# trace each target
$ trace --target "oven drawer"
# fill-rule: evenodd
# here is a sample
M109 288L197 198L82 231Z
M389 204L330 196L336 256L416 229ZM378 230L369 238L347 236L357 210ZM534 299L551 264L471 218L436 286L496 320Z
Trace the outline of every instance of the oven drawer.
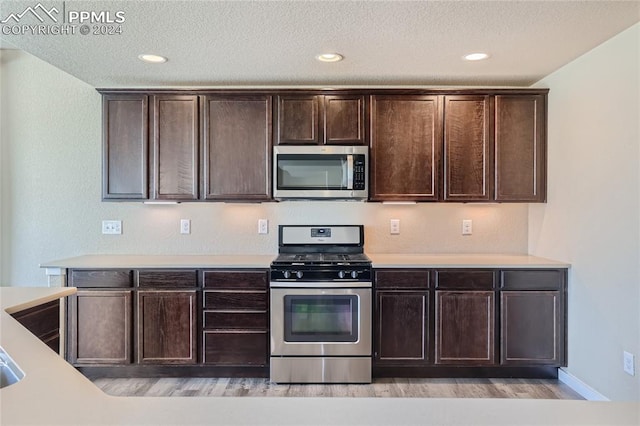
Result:
M238 312L216 311L204 311L204 316L203 327L205 330L212 329L243 329L268 330L268 315L266 311L252 312Z
M227 291L210 291L204 290L204 309L211 309L236 310L267 310L267 291L235 291L231 292Z
M205 364L211 364L227 366L266 366L268 362L268 334L266 331L236 332L214 331L205 331L203 339L203 360Z

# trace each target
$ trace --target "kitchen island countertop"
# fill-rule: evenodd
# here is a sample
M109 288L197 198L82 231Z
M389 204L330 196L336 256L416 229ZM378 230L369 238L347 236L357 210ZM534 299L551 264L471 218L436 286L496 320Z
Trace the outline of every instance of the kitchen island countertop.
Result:
M1 326L0 343L27 374L22 381L0 390L0 425L67 425L71 424L94 425L240 425L493 425L638 425L639 402L601 402L554 400L423 398L240 397L114 397L105 394L12 318L7 312L16 312L75 292L75 288L38 288L4 287L0 289L0 314Z

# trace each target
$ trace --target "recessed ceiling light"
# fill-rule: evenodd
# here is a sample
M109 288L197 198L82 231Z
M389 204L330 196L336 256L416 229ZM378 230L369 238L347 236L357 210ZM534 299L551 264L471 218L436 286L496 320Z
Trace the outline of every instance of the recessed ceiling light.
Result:
M463 59L470 61L476 61L483 60L489 58L489 54L485 53L477 52L479 53L473 53L463 56Z
M167 58L162 56L151 54L141 54L137 57L141 60L145 62L152 63L163 63L167 62Z
M337 62L343 60L343 56L337 53L324 53L316 56L316 60L323 62Z

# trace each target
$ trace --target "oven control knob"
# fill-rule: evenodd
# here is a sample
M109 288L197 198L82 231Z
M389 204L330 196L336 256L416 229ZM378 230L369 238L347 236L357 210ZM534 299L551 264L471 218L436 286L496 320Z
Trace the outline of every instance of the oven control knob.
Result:
M296 277L299 279L301 279L303 276L303 272L301 271L297 271L296 273Z
M283 275L285 279L289 279L291 276L291 272L287 270L283 272Z
M346 274L346 272L344 271L339 271L338 273L338 277L341 279L345 278Z
M354 270L354 271L351 272L351 276L354 280L355 279L358 277L358 272Z

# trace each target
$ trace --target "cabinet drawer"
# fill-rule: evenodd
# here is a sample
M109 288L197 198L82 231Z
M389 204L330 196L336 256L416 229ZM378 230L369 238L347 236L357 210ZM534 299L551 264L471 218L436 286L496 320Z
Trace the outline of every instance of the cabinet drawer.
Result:
M268 316L266 311L258 312L235 312L213 311L204 311L204 318L203 327L206 329L238 329L267 330L268 326Z
M504 270L500 272L502 288L512 290L561 290L564 281L566 270Z
M261 270L257 271L204 271L204 288L227 289L246 289L267 290L267 271Z
M436 288L441 289L466 289L470 290L479 289L494 289L494 270L438 270L436 273Z
M204 363L230 366L262 366L267 365L268 357L268 332L215 332L205 331L203 341L203 359Z
M204 309L211 309L236 310L267 310L267 291L257 292L236 292L214 291L204 291Z
M139 287L152 287L156 288L167 287L178 288L197 287L197 272L194 270L142 270L138 272L138 283Z
M58 300L57 300L16 313L12 315L15 319L32 333L42 340L44 340L53 334L57 336L60 326L60 305Z
M72 270L70 278L70 286L81 288L119 288L132 287L132 270Z
M429 270L375 270L375 287L379 289L382 288L390 288L399 289L403 288L410 289L425 289L429 288L430 279Z

